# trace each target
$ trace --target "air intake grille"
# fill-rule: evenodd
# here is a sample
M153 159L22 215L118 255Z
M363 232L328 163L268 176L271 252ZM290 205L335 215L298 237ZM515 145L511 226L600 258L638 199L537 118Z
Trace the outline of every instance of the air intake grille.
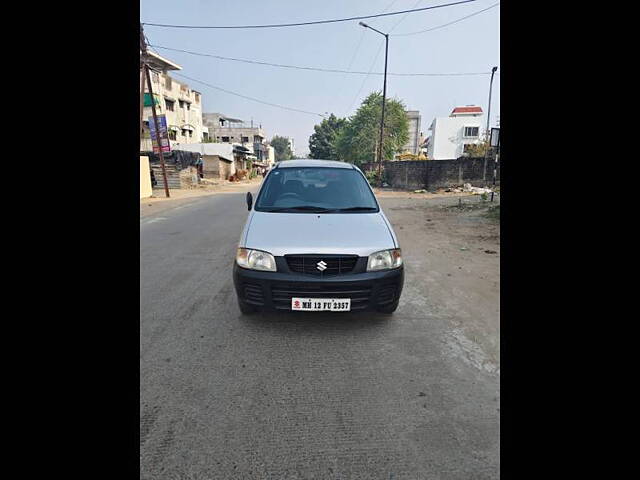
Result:
M285 256L289 269L293 272L320 276L337 275L352 272L358 260L358 255L340 256L310 256L302 255L298 256L292 255Z

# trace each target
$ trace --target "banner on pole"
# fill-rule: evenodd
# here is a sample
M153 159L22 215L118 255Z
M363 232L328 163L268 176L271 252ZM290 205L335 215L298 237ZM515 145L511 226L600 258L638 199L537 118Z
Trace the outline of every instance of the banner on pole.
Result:
M159 126L159 135L156 135L155 124L153 116L149 117L149 123L151 139L152 139L153 151L155 153L159 153L160 150L158 146L158 136L160 140L160 144L163 153L171 151L170 142L168 136L168 132L166 119L166 115L157 115L157 118Z

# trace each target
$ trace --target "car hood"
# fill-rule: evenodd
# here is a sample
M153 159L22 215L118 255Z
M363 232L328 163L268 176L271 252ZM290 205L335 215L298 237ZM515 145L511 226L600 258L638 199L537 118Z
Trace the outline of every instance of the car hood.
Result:
M381 212L371 213L342 214L302 213L273 213L253 211L250 219L244 244L246 248L264 250L278 257L287 254L355 254L361 256L367 256L376 251L395 248L394 238Z

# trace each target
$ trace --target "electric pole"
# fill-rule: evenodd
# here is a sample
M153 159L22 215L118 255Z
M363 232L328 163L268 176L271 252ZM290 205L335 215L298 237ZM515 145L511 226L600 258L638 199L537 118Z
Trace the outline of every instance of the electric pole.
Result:
M384 122L385 118L386 93L387 75L388 49L389 34L380 31L363 22L359 22L360 26L370 29L384 36L385 38L385 63L384 72L383 91L382 106L380 130L380 135L378 153L378 179L382 187L382 176L381 171L383 155Z
M146 76L148 88L150 96L152 112L156 136L156 142L158 146L161 167L166 198L170 197L163 152L160 137L160 130L156 112L154 95L149 67L147 63L147 47L144 35L142 24L140 24L140 47L142 51L142 75L141 84L144 85L144 77ZM142 101L141 99L141 133L143 129L142 126L144 90L142 87L141 92Z

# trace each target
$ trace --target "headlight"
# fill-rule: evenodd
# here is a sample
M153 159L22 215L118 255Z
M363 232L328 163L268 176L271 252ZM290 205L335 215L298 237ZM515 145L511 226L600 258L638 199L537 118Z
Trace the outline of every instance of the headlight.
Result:
M386 250L373 253L368 258L367 271L373 271L389 269L400 267L402 263L401 249L393 249L389 250Z
M262 251L242 248L238 248L236 258L237 264L241 267L249 269L265 271L276 271L276 263L274 257L269 253Z

